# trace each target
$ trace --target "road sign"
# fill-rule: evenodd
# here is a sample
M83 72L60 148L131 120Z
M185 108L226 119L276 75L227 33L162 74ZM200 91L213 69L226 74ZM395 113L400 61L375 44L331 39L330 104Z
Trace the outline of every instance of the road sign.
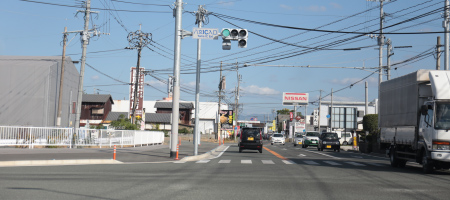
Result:
M219 33L218 29L210 28L193 28L193 30L192 35L193 39L211 39L209 40L217 39L219 35Z
M296 116L295 120L296 119L298 121L302 120L301 119L301 117L300 116Z

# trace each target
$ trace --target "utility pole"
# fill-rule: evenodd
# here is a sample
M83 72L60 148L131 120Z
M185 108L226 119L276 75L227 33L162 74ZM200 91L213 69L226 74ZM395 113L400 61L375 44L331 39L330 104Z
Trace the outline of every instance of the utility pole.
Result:
M77 110L76 115L75 130L75 134L76 134L80 126L81 109L82 105L83 87L84 75L86 59L86 51L89 40L89 28L90 12L91 14L90 7L90 0L87 0L86 2L85 19L84 30L85 31L81 32L81 37L83 42L82 47L82 55L81 60L80 73L78 91L77 102L76 106Z
M436 54L437 52L436 59L436 70L440 70L440 46L441 46L440 43L440 36L438 36L437 39Z
M59 127L61 126L61 122L62 106L63 84L64 78L64 74L65 66L64 68L65 60L65 56L67 37L68 33L67 32L67 27L64 28L63 47L62 57L61 68L60 84L59 93L58 106L57 121L56 126Z
M194 142L194 155L198 155L198 151L199 137L200 137L199 132L199 99L200 81L201 59L201 39L197 39L197 59L196 80L196 85L195 106L195 118L193 142ZM196 24L198 24L198 28L200 29L202 28L202 24L205 20L205 16L207 12L202 6L203 5L199 5L198 10L198 12L196 12Z
M382 80L382 71L383 73L382 66L382 56L384 43L383 28L384 15L383 8L383 4L384 0L380 0L380 33L378 38L379 52L379 82L378 87L380 87Z
M444 15L444 21L443 25L445 34L445 43L444 47L445 55L444 61L445 59L445 70L449 70L449 44L450 46L449 37L449 0L445 0Z
M240 83L242 79L242 75L239 74L238 69L238 65L236 62L236 68L238 84L237 83L236 98L236 104L235 109L236 107L235 115L236 127L238 124L238 120L239 104L239 99L240 93L239 95L240 89ZM236 137L237 133L234 134L235 138L235 143L236 141Z
M368 83L366 80L365 85L365 115L369 114L368 113Z
M388 39L387 42L387 69L386 67L387 73L387 80L390 80L390 75L391 77L390 73L391 69L390 71L390 57L395 54L392 53L391 55L392 45L392 43L390 39Z
M138 102L137 103L138 96L138 92L140 76L141 76L140 68L140 64L141 52L142 48L146 46L147 44L151 42L151 34L149 33L143 33L141 30L141 26L140 24L140 28L138 31L134 32L130 32L127 37L130 47L126 49L137 49L138 51L138 56L136 68L135 83L133 104L132 115L132 124L136 124L136 114L137 104L139 103L141 106L143 102Z
M330 125L329 123L330 132L332 132L332 122L333 108L333 87L331 90L331 99L330 114L330 122L329 120Z
M321 112L321 98L322 90L320 90L319 105L319 110L318 115L319 113L318 122L318 129L319 133L321 133L320 130L320 126Z
M218 98L218 126L217 135L216 139L217 138L220 144L221 125L220 118L220 114L221 108L220 110L221 104L221 98L222 82L222 62L221 60L220 69L220 76Z
M177 150L178 138L179 111L180 87L180 61L181 53L182 23L182 16L183 4L182 0L177 0L175 4L175 33L174 56L174 67L173 76L174 76L173 93L172 119L171 133L172 135L171 140L170 157L175 158Z

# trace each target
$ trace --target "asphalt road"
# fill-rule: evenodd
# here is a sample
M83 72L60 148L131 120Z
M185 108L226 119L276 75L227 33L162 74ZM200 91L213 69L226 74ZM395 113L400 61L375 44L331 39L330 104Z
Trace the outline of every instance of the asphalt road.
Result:
M0 168L0 199L188 199L341 199L448 199L450 192L448 188L450 181L450 173L446 171L439 171L430 175L423 175L420 165L408 163L405 169L391 168L387 158L356 153L326 151L320 152L314 147L307 148L295 147L291 144L281 145L274 145L266 144L262 154L257 151L246 150L242 153L238 153L238 147L234 144L227 144L231 146L222 154L213 159L188 162L132 163L105 165L59 166L10 167Z

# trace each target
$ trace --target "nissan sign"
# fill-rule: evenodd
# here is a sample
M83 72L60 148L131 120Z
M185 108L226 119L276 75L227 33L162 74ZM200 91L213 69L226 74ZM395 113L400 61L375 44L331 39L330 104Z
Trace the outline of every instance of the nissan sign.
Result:
M284 92L283 95L283 105L307 105L309 101L309 94L307 93L290 93Z

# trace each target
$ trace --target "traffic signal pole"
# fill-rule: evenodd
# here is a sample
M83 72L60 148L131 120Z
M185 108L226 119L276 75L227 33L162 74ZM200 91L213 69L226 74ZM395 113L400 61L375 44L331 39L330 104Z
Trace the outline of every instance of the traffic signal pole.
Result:
M196 85L195 106L195 120L193 141L194 143L194 155L198 155L198 145L200 140L199 127L199 100L200 80L201 58L201 39L197 39L197 59L196 80ZM202 5L199 5L198 11L196 14L196 24L198 24L198 28L200 29L202 28L202 24L204 21L206 12L207 12L203 7Z
M182 22L182 8L183 4L182 0L177 0L175 4L175 33L174 56L174 64L173 77L174 75L173 94L172 116L171 135L172 135L171 140L170 157L175 159L178 140L178 134L179 114L179 110L180 88L180 66L181 48L182 26L181 28Z

